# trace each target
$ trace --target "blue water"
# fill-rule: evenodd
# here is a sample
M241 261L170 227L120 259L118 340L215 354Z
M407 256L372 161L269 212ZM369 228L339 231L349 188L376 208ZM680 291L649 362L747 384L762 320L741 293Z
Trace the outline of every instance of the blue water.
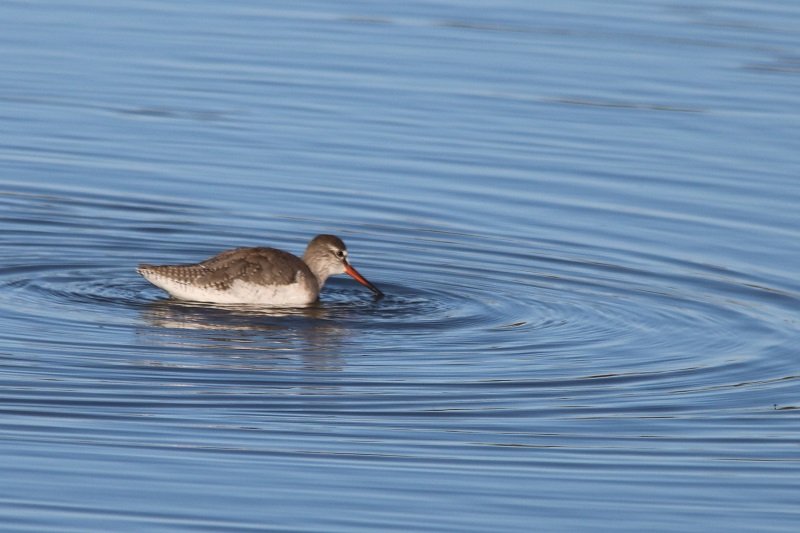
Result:
M614 531L796 531L800 518L800 285L796 272L800 259L800 7L792 1L606 2L259 2L87 1L4 2L0 8L0 416L0 522L4 531ZM347 242L353 264L388 295L378 302L350 278L333 278L314 307L284 310L229 309L174 301L135 273L137 263L191 263L236 246L276 246L299 254L317 233L337 233Z

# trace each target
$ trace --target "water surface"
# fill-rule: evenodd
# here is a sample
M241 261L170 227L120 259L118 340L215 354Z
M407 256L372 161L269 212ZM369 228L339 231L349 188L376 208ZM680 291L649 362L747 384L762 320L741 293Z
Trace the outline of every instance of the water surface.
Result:
M800 245L798 162L800 11L793 2L604 2L499 2L326 3L86 2L5 2L0 45L5 53L0 94L0 402L0 519L8 531L168 530L401 531L653 530L794 531L800 517L798 321ZM350 278L331 279L319 303L304 309L221 308L173 301L135 274L135 264L196 262L230 247L268 245L299 253L316 233L337 233L348 243L353 264L388 295L379 302Z

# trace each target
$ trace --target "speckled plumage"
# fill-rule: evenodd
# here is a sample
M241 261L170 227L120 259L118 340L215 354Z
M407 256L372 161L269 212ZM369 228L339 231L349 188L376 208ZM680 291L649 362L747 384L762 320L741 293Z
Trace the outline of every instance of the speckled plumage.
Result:
M169 265L157 266L144 264L139 266L139 273L151 273L183 283L223 290L230 288L232 281L238 279L254 283L277 284L286 285L294 282L298 271L303 271L313 276L306 264L294 255L274 248L237 248L219 254L200 263L187 265Z

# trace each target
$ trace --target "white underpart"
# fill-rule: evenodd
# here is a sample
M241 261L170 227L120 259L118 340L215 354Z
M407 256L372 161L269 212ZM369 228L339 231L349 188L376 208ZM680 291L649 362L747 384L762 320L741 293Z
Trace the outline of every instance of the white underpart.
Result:
M229 304L252 304L276 306L289 306L306 305L315 301L318 297L308 287L300 276L294 283L286 285L268 285L256 284L236 279L228 290L220 290L209 287L203 287L179 282L159 276L146 276L150 282L169 293L173 298L202 302Z

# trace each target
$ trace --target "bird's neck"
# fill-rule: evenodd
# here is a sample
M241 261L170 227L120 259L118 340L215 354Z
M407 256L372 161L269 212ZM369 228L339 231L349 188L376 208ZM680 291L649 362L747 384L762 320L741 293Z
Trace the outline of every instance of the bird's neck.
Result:
M309 268L312 273L315 277L317 281L320 291L326 281L332 274L327 267L325 262L320 258L314 254L307 251L303 256L303 260Z

